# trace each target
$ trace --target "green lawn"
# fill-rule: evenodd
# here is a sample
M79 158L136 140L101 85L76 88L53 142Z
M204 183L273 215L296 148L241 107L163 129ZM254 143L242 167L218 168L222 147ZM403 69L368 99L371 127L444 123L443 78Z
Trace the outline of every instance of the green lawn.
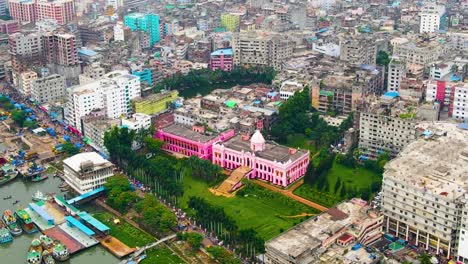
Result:
M95 213L93 216L97 219L102 222L106 225L111 229L110 234L121 241L125 244L130 247L140 247L152 242L157 240L151 236L147 234L142 232L128 223L122 219L120 219L120 224L114 224L113 220L114 216L112 214L105 212L100 213Z
M351 190L369 189L373 182L380 182L382 179L380 175L363 167L349 168L335 162L334 162L333 166L328 173L327 177L329 190L318 191L316 187L305 184L294 191L295 194L328 207L333 206L345 199L344 197L340 197L340 192L344 183L348 192ZM336 194L334 188L339 177L342 183Z
M113 223L114 216L107 212L101 212L93 214L95 218L107 225L111 229L110 234L125 244L130 247L141 247L152 242L157 240L155 238L139 230L128 223L122 219L120 219L121 223L117 225ZM140 263L146 263L150 264L155 263L185 263L166 246L159 246L156 248L154 248L147 251L147 258Z
M284 216L293 216L304 213L318 213L314 209L306 206L282 195L259 187L248 193L247 197L241 197L237 196L230 198L220 196L216 196L209 192L207 183L193 179L189 176L184 177L184 195L181 201L183 207L187 208L187 202L190 196L198 196L204 198L214 205L222 206L227 214L234 218L240 229L249 228L254 228L263 239L267 240L290 228L304 219L303 217L295 218L288 218Z
M185 262L181 260L181 259L168 248L165 246L158 246L160 247L150 249L146 251L147 257L147 258L140 262L143 264L152 264L156 263L173 264L180 264Z

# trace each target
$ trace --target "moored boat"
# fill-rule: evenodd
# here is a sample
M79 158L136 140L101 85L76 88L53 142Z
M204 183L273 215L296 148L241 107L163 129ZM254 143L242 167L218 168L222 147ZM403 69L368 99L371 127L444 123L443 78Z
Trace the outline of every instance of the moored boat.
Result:
M15 212L16 218L17 216L18 221L23 229L27 234L32 234L38 232L38 230L37 228L30 217L30 215L23 209Z
M2 219L5 224L12 235L17 236L21 235L22 233L22 229L18 226L16 217L14 215L10 210L5 210Z
M36 238L32 240L31 245L28 252L27 258L27 262L30 264L40 264L42 260L42 253L43 251L42 246L40 240Z
M13 241L13 238L11 234L6 226L3 222L4 221L0 221L0 244L3 244L8 243Z
M44 250L49 250L49 253L52 254L52 250L54 246L54 242L51 238L46 235L41 235L39 238L41 242L42 246Z
M52 255L52 253L47 250L44 250L42 253L42 260L43 264L55 264L55 261Z
M53 256L56 260L60 261L64 261L69 259L69 252L66 246L59 241L55 241L55 244L53 248Z
M27 255L27 263L30 264L40 264L41 262L41 254L39 252L35 251L29 251Z
M48 196L43 193L42 192L38 190L32 197L32 200L35 201L45 201L49 200Z
M37 174L39 175L34 175L36 176L32 177L31 181L33 182L37 182L42 181L48 178L49 176L46 174Z
M0 185L6 184L7 183L13 180L17 177L18 173L14 165L8 164L6 164L2 166L0 172Z

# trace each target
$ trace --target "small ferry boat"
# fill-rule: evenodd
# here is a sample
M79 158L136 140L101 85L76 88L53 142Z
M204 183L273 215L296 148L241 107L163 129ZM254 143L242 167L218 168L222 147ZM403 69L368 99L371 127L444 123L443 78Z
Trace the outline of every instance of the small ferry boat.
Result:
M37 174L39 175L34 175L36 176L32 177L31 181L34 182L39 182L44 180L48 178L49 176L46 174Z
M11 204L15 205L19 203L20 201L21 200L16 200Z
M7 200L13 198L11 197L13 196L9 195L5 197L4 196L3 200Z
M55 261L52 255L52 253L47 250L44 250L42 253L42 263L45 264L55 264Z
M40 264L41 262L41 254L39 252L35 251L29 251L27 255L27 263L30 264Z
M6 164L2 166L0 172L0 185L6 184L7 183L13 180L17 177L18 173L14 165L10 164Z
M22 229L18 226L16 218L13 213L9 210L5 210L2 219L3 221L12 235L17 236L21 235L22 233Z
M13 241L13 238L11 234L6 226L3 222L4 221L0 221L0 244L3 244L8 243Z
M41 242L42 246L44 250L49 250L49 253L52 254L52 251L54 246L54 242L51 238L46 235L41 235L39 238Z
M45 201L49 200L49 197L40 191L39 190L32 196L32 200L35 201Z
M34 223L32 221L29 214L23 209L15 212L15 214L20 224L24 231L28 234L32 234L38 232L38 230Z
M53 256L56 260L60 261L64 261L68 260L70 256L69 253L69 252L65 245L60 242L61 241L56 240L53 249Z
M39 239L33 239L31 243L27 257L27 262L31 264L40 264L42 260L42 251L43 251L41 243Z

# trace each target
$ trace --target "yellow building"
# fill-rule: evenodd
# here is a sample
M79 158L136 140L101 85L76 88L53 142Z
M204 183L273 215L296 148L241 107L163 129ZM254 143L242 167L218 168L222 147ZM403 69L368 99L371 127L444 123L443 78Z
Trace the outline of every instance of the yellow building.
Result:
M222 14L221 17L221 26L225 28L229 31L234 32L238 30L240 22L240 17L239 15L231 14Z
M133 101L134 113L142 113L150 115L157 114L164 111L168 109L168 105L178 98L178 91L174 90L175 91L169 91L151 95L143 98L138 98Z

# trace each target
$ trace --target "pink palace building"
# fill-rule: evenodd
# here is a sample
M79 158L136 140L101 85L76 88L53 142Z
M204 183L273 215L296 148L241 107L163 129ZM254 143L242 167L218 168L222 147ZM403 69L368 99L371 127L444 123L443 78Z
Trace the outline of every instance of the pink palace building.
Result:
M154 137L164 142L162 149L169 152L176 153L186 156L190 156L195 155L200 158L210 160L212 159L212 150L214 142L223 141L232 137L236 134L234 130L229 130L218 135L204 135L204 127L194 126L191 129L187 127L176 124L172 124L165 127L158 129Z
M285 187L299 179L305 174L309 161L309 151L294 149L279 145L273 142L267 142L258 129L253 135L249 141L247 137L238 135L223 142L215 142L213 146L213 163L232 170L242 166L251 168L251 171L246 175L249 179L256 178L269 182L273 184Z

